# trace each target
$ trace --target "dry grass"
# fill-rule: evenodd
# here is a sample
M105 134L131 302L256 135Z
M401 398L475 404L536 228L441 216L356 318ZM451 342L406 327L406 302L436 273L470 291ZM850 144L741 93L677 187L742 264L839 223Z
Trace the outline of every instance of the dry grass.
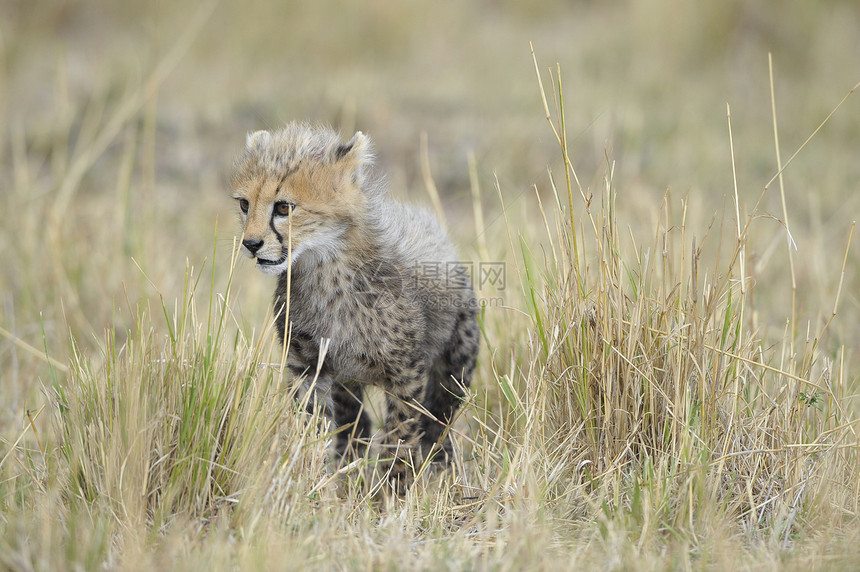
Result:
M817 10L795 2L772 21L767 10L731 1L702 15L654 0L630 8L614 4L573 11L555 2L531 11L513 4L434 11L428 33L421 4L404 3L400 15L375 2L343 19L378 27L372 39L343 23L330 26L332 6L221 5L196 11L181 3L160 12L131 7L103 13L86 3L6 6L32 41L1 23L5 104L30 115L2 115L0 376L0 567L19 569L255 569L259 568L432 569L854 569L860 562L856 355L860 333L854 230L857 134L856 94L829 116L860 73L851 57L835 64L860 13L848 3ZM394 189L419 196L427 185L474 261L505 261L508 285L501 293L487 283L479 295L505 301L481 313L485 342L471 395L455 428L456 463L447 473L424 476L403 499L370 488L371 461L336 471L327 458L331 429L296 403L276 363L282 361L265 314L272 285L232 256L233 230L220 181L243 131L279 121L288 109L375 134ZM32 90L41 69L26 50L58 29L83 46L56 65L52 103L41 112ZM271 40L282 32L288 46L328 46L293 62L288 79L237 71L252 58L265 70L281 70ZM89 49L81 35L96 17L117 53L93 66L74 65ZM120 37L145 34L127 23L143 19L153 25L151 53L136 53L138 74L109 71L133 69ZM534 79L524 37L537 38L564 63ZM759 41L775 51L776 73L742 63L760 51ZM463 58L433 34L461 32L471 58ZM369 59L390 100L359 72ZM322 104L318 97L321 68L334 77ZM689 24L667 32L659 24L668 14ZM722 69L741 69L727 88ZM800 67L780 75L780 60ZM723 99L733 99L728 125Z

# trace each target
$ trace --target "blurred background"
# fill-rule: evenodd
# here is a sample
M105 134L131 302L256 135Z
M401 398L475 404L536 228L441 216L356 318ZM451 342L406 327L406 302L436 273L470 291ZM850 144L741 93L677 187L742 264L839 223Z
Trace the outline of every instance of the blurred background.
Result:
M701 238L715 216L734 228L733 185L725 104L730 104L741 206L749 212L776 170L767 56L773 54L776 105L783 162L795 151L860 78L860 4L852 0L819 0L688 2L680 0L397 2L222 1L211 4L184 1L2 0L0 12L0 326L10 334L0 339L0 400L6 422L20 425L22 407L31 406L49 368L39 351L65 361L69 352L68 332L93 348L106 329L123 332L139 306L159 314L160 298L169 306L184 291L186 264L210 272L217 223L216 281L222 289L237 223L228 191L230 167L248 132L297 120L329 123L349 135L358 128L371 136L395 197L428 204L421 164L421 139L426 133L428 161L453 233L465 258L477 257L467 157L474 153L493 260L509 257L495 179L515 220L539 225L533 186L549 197L548 166L561 174L559 149L545 118L529 44L533 43L548 96L553 96L549 73L561 68L570 153L582 182L599 195L608 162L613 162L620 221L640 243L651 244L661 201L668 190L677 211L687 196L686 224ZM832 309L851 223L860 213L860 100L855 94L784 172L789 218L795 242L800 313L816 332ZM752 279L767 285L757 294L758 324L780 333L790 312L790 283L778 187L766 194L750 245ZM239 323L259 329L269 303L273 283L242 259L234 291ZM849 253L833 347L843 343L854 356L860 347L858 267L860 246Z

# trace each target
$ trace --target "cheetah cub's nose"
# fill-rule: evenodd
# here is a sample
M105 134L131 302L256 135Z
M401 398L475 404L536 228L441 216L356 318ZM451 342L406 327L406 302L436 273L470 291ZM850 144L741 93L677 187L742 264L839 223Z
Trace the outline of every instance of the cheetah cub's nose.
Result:
M256 253L260 248L263 244L263 240L249 240L245 239L247 240L243 240L242 244L248 249L252 256L256 254Z

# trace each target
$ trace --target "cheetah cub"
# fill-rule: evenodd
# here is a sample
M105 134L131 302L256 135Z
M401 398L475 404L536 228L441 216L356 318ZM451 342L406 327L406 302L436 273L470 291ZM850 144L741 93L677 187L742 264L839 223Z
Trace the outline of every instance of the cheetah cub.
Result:
M446 273L458 260L451 243L433 215L419 208L400 204L387 197L384 187L371 176L372 153L369 139L359 131L346 143L329 128L292 123L275 132L259 131L248 135L246 148L235 164L232 189L243 223L242 249L262 272L279 276L274 298L278 336L289 341L288 367L297 378L314 378L318 369L314 395L322 395L327 416L337 425L336 452L342 458L365 453L371 431L370 420L362 405L364 385L373 384L383 388L386 402L381 457L390 460L384 469L400 492L408 487L421 462L432 454L434 460L449 460L452 444L441 436L458 407L474 371L479 344L475 294L466 273ZM329 343L323 362L318 364L323 339ZM433 280L423 274L439 274Z

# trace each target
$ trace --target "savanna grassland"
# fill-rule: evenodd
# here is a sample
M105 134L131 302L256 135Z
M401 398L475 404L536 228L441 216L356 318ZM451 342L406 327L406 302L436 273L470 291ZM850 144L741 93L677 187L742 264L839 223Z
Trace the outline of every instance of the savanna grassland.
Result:
M15 570L438 569L857 569L860 565L860 405L860 251L854 227L860 207L860 41L860 5L851 1L716 2L644 1L427 3L423 2L128 2L5 0L0 8L0 565ZM415 487L402 499L375 485L373 459L337 468L327 454L332 430L295 403L268 308L274 283L233 251L238 225L228 191L230 167L248 132L292 120L316 121L371 135L393 196L439 210L479 287L483 344L471 393L453 427L456 462L444 473L420 472Z

